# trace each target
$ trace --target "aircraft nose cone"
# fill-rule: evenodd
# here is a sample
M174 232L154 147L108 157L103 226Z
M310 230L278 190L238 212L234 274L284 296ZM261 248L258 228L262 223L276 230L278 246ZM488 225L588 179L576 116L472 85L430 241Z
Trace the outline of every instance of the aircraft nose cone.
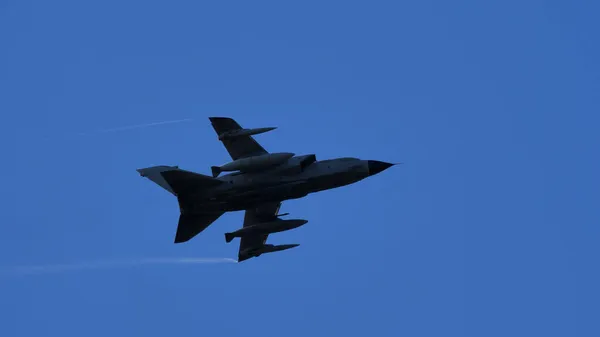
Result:
M369 160L367 161L368 165L369 175L371 176L379 173L396 164L373 160Z

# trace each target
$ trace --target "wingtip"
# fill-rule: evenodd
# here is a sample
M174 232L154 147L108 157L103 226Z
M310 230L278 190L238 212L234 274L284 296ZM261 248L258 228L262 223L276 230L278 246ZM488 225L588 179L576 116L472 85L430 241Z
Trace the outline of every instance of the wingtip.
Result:
M190 240L190 238L185 237L177 235L176 236L174 240L174 244L178 244L186 242Z
M221 120L229 120L233 119L229 117L218 116L214 116L212 117L208 117L211 122Z

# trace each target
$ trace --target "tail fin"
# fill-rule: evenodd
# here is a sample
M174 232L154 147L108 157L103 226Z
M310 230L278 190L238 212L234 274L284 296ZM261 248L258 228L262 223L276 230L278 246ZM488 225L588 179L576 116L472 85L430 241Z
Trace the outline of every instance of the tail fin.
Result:
M212 177L180 169L176 166L154 166L135 170L141 175L141 176L147 178L174 195L184 194L194 190L217 186L223 183L222 181L212 178Z
M211 169L213 178L219 177L217 176L222 172L220 167L216 166L211 166Z
M188 241L197 235L208 227L221 216L225 212L215 212L211 213L203 212L195 212L193 208L193 198L190 198L190 193L198 190L218 186L224 182L208 176L188 171L182 170L175 166L155 166L137 170L141 176L149 179L177 197L181 212L174 242L179 243Z
M230 243L234 238L234 237L233 233L225 233L225 239L227 243Z
M181 195L188 194L195 191L195 190L204 189L217 186L223 183L223 182L214 178L204 175L188 171L176 169L178 170L173 170L161 171L162 176L168 184L172 188L176 195Z
M135 170L142 176L150 180L158 185L170 193L175 194L172 188L167 182L161 174L162 172L167 171L174 170L178 170L178 166L166 166L162 165L160 166L156 166L145 168Z

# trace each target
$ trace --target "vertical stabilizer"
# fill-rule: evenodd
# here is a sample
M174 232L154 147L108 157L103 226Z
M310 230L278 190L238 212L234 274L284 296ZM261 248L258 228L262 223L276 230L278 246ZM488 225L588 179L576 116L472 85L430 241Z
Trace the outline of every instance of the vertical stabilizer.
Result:
M166 166L162 165L160 166L156 166L145 168L135 170L142 176L150 180L158 185L170 193L174 195L176 194L171 187L160 173L167 171L178 170L180 169L176 166Z

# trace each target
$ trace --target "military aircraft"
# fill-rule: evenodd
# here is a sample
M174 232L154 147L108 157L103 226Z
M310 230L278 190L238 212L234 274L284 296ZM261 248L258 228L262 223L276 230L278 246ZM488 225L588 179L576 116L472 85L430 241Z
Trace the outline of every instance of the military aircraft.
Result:
M278 214L282 201L301 198L311 193L336 188L354 183L384 171L395 164L373 160L362 160L349 157L317 161L315 154L297 155L289 152L269 153L251 136L274 130L275 127L244 129L234 119L226 117L208 117L218 137L233 160L221 166L211 166L212 176L205 175L181 169L177 166L154 166L136 170L140 175L150 180L177 197L180 210L180 215L174 242L181 243L190 240L208 227L226 212L245 211L243 227L231 233L225 233L225 239L228 243L237 237L241 238L237 257L239 262L268 253L285 250L298 246L298 244L279 245L265 244L269 235L275 233L303 226L308 221L300 219L283 220L281 217L288 214ZM222 176L222 172L230 172Z

